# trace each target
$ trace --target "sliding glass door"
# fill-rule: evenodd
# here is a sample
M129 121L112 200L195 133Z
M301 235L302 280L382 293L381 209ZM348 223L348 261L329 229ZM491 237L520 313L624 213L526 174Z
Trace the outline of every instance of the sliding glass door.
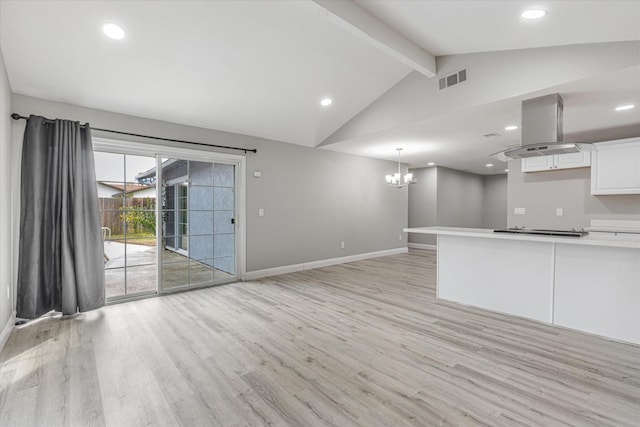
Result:
M157 289L156 190L155 180L140 180L137 175L155 167L156 157L132 155L121 153L113 153L95 152L96 177L102 226L106 290L107 299L125 298L140 294L155 293Z
M95 156L97 185L101 212L105 259L106 293L108 300L121 299L150 293L167 292L234 281L239 278L237 250L236 198L237 164L225 163L133 154L126 152L103 152L96 148Z
M162 290L169 290L222 283L233 280L237 277L235 257L235 165L177 159L164 159L162 163L162 177L163 197L162 202L163 234L162 239L163 243L161 264Z

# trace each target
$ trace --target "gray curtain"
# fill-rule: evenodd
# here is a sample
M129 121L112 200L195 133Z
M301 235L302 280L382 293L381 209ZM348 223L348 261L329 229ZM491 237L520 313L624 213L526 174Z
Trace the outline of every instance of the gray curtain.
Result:
M89 126L66 120L49 120L33 115L27 120L22 153L20 239L18 276L17 317L31 319L53 310L68 314L90 310L103 306L105 301L103 247L95 175L93 152Z

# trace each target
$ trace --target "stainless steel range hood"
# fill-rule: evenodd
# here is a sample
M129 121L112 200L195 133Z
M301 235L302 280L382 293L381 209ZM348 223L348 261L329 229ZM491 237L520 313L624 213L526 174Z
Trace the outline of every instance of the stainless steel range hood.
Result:
M521 139L522 145L493 154L492 156L502 161L532 157L571 153L575 153L587 149L590 144L568 143L563 142L563 99L558 93L522 101Z

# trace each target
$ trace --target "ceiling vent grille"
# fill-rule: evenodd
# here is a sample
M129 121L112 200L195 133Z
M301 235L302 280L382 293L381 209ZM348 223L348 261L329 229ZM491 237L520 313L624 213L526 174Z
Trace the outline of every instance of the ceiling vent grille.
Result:
M464 69L457 72L441 78L439 80L439 89L441 90L466 81L467 79L467 71L468 70Z

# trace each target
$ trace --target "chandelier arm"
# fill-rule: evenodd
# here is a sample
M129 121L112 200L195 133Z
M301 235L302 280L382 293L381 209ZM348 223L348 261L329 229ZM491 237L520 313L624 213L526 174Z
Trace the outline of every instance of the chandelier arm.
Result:
M411 177L411 179L407 179L409 175L409 170L407 171L407 175L403 177L401 170L401 158L400 160L402 148L400 147L396 149L398 152L398 170L397 174L389 175L386 176L387 180L387 183L391 185L396 188L400 189L412 184L416 183L416 180Z

